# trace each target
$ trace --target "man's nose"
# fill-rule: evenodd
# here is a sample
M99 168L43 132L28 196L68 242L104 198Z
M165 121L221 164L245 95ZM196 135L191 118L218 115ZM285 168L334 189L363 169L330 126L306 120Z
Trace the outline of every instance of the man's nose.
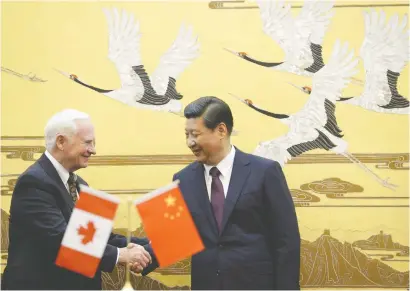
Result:
M93 155L97 154L96 153L96 151L95 146L91 146L88 150L89 153Z
M187 140L187 146L190 148L194 147L196 143L195 142L193 139L189 138Z

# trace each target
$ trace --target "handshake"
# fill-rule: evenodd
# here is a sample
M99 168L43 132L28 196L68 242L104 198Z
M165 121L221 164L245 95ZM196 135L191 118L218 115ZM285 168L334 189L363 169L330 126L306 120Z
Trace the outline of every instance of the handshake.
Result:
M136 273L141 273L151 262L152 264L152 259L149 253L145 250L143 246L132 243L129 243L127 247L119 248L119 253L118 264L129 264L130 270Z

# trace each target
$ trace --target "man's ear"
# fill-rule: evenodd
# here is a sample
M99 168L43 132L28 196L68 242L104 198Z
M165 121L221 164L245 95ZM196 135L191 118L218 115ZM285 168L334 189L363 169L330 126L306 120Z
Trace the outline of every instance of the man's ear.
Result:
M56 140L56 146L59 150L63 151L65 146L65 137L62 135L57 135Z
M224 124L223 122L219 124L217 129L219 134L221 138L225 137L228 133L228 131L225 122Z

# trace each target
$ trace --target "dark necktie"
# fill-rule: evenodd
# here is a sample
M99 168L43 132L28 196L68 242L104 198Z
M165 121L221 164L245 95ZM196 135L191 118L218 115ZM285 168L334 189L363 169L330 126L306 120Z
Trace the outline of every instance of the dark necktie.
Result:
M72 197L72 199L75 203L77 200L77 192L76 185L77 177L75 173L70 172L69 174L69 178L67 182L69 188L69 192Z
M214 167L210 169L210 175L212 176L211 193L211 203L216 221L217 222L219 231L221 231L221 228L223 216L223 211L225 198L223 186L221 180L219 179L220 171L215 167Z

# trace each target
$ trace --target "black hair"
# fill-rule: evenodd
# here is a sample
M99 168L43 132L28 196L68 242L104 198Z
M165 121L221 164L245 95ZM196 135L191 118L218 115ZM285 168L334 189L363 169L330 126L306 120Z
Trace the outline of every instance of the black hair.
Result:
M184 115L186 119L203 117L204 121L206 127L213 130L221 123L223 123L226 125L229 135L232 133L233 123L233 116L229 106L222 100L216 97L212 96L204 96L206 97L201 97L187 105L184 110Z

